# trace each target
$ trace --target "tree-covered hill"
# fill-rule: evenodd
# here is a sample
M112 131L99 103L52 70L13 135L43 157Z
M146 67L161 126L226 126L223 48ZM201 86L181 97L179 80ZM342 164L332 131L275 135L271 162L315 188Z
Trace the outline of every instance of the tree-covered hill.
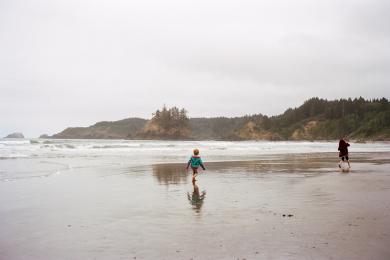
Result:
M257 120L254 120L256 129L262 131L269 131L278 135L280 139L316 139L336 139L347 134L350 138L361 139L376 139L378 140L390 138L390 103L386 98L370 100L364 100L363 98L355 99L344 99L329 101L317 98L313 98L308 100L298 108L286 110L282 115L271 117L261 117Z
M289 108L283 114L269 117L261 114L230 118L225 117L205 118L187 118L187 110L174 107L169 109L165 107L155 112L151 120L132 118L111 122L101 122L89 127L68 128L52 137L56 138L112 138L135 139L165 139L220 140L318 140L337 139L346 135L350 138L361 140L390 140L390 102L384 98L380 99L366 100L362 98L331 100L316 98L311 98L302 105L296 108Z
M146 125L141 130L136 133L137 138L142 139L169 139L173 140L180 139L191 139L191 131L189 127L189 119L187 116L187 111L184 109L180 109L176 107L168 108L164 105L161 110L158 109L153 115L152 119L148 121Z

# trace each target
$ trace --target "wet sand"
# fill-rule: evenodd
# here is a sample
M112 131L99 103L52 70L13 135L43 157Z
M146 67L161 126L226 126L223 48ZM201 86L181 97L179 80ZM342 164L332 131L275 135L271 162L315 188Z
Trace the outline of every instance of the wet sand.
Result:
M352 169L348 174L339 171L333 153L319 153L317 154L273 155L254 161L218 162L206 162L207 171L200 174L194 188L190 174L185 172L183 164L162 164L132 167L113 165L97 168L82 168L70 169L64 174L52 175L45 178L32 178L0 183L0 259L390 259L390 153L355 153L351 161Z

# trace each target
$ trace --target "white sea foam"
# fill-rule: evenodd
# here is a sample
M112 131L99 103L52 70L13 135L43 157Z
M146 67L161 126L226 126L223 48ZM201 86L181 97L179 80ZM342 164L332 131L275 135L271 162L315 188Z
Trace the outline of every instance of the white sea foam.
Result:
M48 172L60 171L65 173L70 169L82 167L104 167L108 165L122 165L126 166L149 165L157 163L176 162L185 162L191 154L194 148L199 148L205 161L225 161L252 160L274 155L306 153L335 153L335 160L338 160L338 142L309 142L305 141L299 142L283 141L279 142L259 141L244 141L240 142L218 141L166 141L122 140L77 140L55 139L45 140L39 139L11 140L0 139L0 169L4 172L2 179L23 178L27 176L49 176ZM390 152L390 142L370 142L368 143L351 143L350 151L352 156L356 153ZM24 168L19 171L19 160L27 160L31 167ZM49 160L53 165L48 169L41 164Z
M125 140L66 140L56 139L41 141L43 140L10 140L0 139L0 157L5 158L14 158L37 157L44 158L51 153L52 157L57 155L63 157L68 155L72 155L82 154L87 152L92 155L126 155L130 155L135 153L152 156L164 154L169 156L174 155L178 156L190 154L193 148L200 148L202 155L213 156L228 156L264 155L271 154L298 153L337 152L337 142L292 142L288 141L280 142L256 141L233 142L219 141L157 141ZM390 143L386 142L372 142L363 144L359 143L352 143L350 150L353 152L390 152Z
M10 159L23 158L27 158L30 156L26 154L14 153L10 153L8 154L4 154L0 155L0 159Z

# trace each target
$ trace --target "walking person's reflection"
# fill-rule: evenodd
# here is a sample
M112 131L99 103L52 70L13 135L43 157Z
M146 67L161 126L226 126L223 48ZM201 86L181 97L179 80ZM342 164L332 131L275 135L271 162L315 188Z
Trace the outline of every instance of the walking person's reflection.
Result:
M199 192L199 188L196 184L196 180L194 178L192 181L193 187L193 191L191 195L188 191L187 193L188 199L190 203L196 211L197 212L199 212L203 204L205 198L206 192L206 191Z

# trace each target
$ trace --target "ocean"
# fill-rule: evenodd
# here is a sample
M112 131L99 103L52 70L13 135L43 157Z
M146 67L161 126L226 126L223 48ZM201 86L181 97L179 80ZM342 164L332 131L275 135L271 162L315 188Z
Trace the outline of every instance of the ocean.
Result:
M206 162L241 161L251 161L279 155L293 154L334 153L335 161L337 161L337 150L338 142L294 142L290 141L282 142L254 141L233 142L219 141L154 141L132 140L88 140L36 139L0 139L0 181L10 181L18 179L49 176L53 174L64 174L68 171L79 167L88 168L97 168L114 166L131 167L167 163L186 163L194 148L200 149L202 158ZM353 143L350 149L352 153L390 152L390 143L378 142Z

